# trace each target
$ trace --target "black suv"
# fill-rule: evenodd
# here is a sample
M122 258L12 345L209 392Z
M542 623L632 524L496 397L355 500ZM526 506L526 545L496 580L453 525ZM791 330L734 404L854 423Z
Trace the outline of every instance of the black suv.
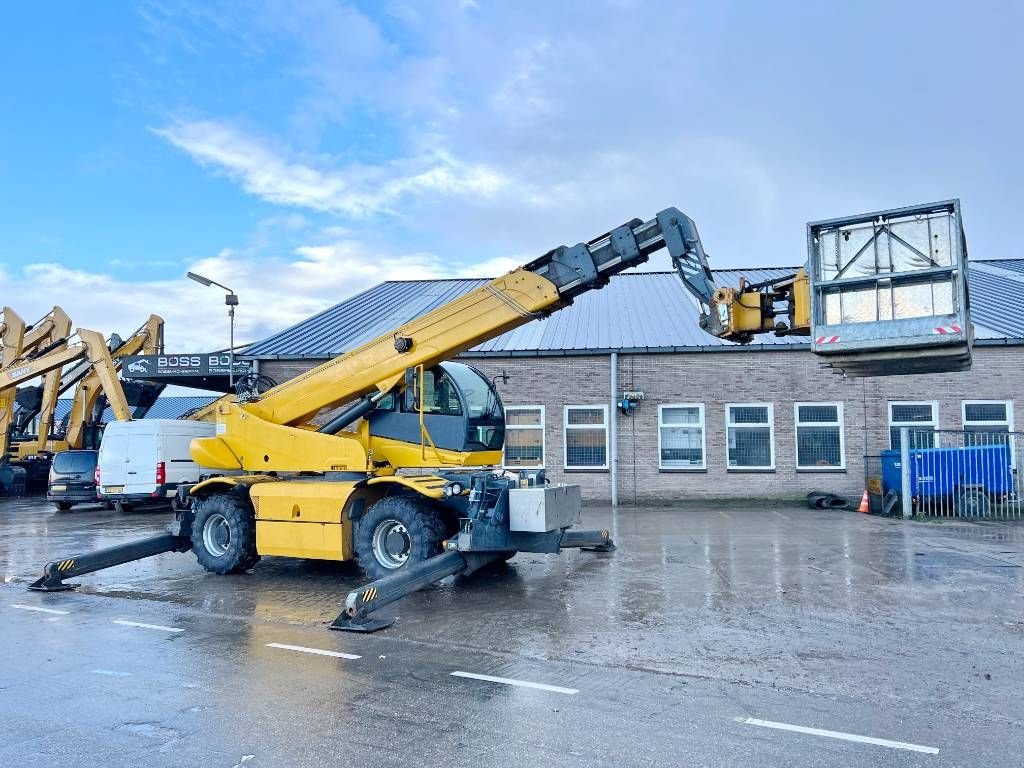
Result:
M47 500L53 502L59 511L69 511L75 503L94 503L102 500L96 483L96 472L98 457L98 450L71 450L56 453L53 458L48 478L47 493Z

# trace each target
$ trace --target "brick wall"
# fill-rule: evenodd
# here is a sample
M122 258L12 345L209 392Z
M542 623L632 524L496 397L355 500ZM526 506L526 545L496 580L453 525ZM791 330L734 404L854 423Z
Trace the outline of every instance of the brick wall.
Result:
M888 446L888 402L899 400L939 401L939 427L960 429L962 399L1024 401L1024 387L1019 372L1023 349L1012 347L977 347L971 372L940 375L847 379L828 372L809 351L750 351L678 354L618 355L618 390L642 390L646 398L631 417L613 411L618 433L618 489L620 503L662 503L689 497L794 498L816 488L859 496L863 488L863 455ZM543 405L545 409L545 463L553 480L580 483L588 500L608 500L610 495L610 471L564 471L564 406L608 404L611 413L610 359L606 356L506 358L475 358L468 361L492 377L505 371L510 381L498 386L506 405ZM844 403L845 471L798 471L795 467L794 403L803 401ZM775 470L770 472L728 471L726 464L725 405L738 402L768 402L774 405ZM658 470L658 404L704 403L707 470L698 471ZM309 362L262 361L260 370L280 382L311 367Z

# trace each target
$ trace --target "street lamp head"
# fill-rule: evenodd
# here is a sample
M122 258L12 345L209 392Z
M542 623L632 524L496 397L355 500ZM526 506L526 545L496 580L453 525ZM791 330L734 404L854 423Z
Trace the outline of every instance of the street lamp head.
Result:
M212 285L213 281L207 278L197 274L190 271L187 273L187 277L192 280L201 284L208 287Z

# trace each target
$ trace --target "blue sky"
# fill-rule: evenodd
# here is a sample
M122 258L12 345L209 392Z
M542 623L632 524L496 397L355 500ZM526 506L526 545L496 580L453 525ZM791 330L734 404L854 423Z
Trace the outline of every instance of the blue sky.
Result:
M715 267L794 265L804 260L805 221L956 196L961 198L973 258L1023 257L1017 230L1024 128L1019 41L1024 5L1012 2L848 3L516 2L310 2L138 2L18 4L5 8L0 33L0 297L31 319L60 302L81 326L129 332L152 310L166 316L168 342L180 350L224 345L220 297L181 278L189 268L228 283L241 295L240 336L256 339L386 278L493 274L562 243L587 239L625 221L675 204L695 218Z

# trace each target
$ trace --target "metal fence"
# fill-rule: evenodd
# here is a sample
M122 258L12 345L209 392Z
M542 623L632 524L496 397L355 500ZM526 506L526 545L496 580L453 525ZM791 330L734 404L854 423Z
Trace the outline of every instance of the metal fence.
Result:
M963 431L896 427L890 435L891 448L865 458L865 484L869 497L869 508L872 513L892 516L982 519L1024 519L1024 498L1020 473L1024 466L1024 434L1003 429L968 429Z

